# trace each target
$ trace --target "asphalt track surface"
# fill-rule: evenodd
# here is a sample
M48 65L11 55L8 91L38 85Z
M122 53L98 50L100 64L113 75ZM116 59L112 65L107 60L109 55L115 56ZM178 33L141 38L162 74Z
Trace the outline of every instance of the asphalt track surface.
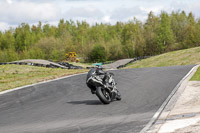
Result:
M37 85L0 95L0 133L121 133L138 132L142 130L162 104L174 88L185 75L190 71L193 66L177 66L173 67L149 68L118 70L114 71L116 81L119 82L117 86L122 95L122 101L115 101L108 105L103 105L96 96L91 94L85 83L86 75L84 74L46 83Z
M129 63L135 60L133 59L122 59L120 60L119 60L113 63L104 65L102 67L106 69L116 69L121 66L124 66Z

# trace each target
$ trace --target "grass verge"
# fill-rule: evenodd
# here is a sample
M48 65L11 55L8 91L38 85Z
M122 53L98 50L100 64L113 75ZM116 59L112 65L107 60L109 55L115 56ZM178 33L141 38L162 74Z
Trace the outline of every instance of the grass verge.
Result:
M86 72L89 70L85 69L74 69L76 70L70 69L52 68L39 67L24 65L0 65L0 91L2 91L18 87L22 86L39 82L47 80L55 79L56 78L65 76L75 74Z
M193 48L182 50L176 51L163 54L146 59L136 62L134 62L130 64L126 67L124 68L135 68L152 67L159 67L168 66L185 65L200 64L200 47L195 47L197 48Z
M196 72L190 80L193 81L200 81L200 67L199 67Z

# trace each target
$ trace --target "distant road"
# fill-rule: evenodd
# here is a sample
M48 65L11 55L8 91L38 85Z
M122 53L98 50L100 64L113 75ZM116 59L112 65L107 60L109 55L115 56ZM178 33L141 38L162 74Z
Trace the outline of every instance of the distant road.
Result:
M116 69L121 66L123 66L129 63L135 59L122 59L117 61L116 61L110 64L103 65L103 68L108 69Z
M134 69L118 70L114 71L116 81L118 82L118 87L122 95L122 101L117 101L107 105L101 104L97 97L91 94L85 83L86 75L84 74L42 84L37 85L20 90L0 95L0 133L109 133L117 133L138 132L142 130L143 128L149 121L174 88L185 75L190 71L193 66L175 66L173 67L147 68Z

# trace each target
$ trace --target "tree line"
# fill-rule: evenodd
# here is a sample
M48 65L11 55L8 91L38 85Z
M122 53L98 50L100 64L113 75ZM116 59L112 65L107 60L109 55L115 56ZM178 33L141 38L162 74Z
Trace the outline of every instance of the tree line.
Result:
M31 26L27 23L23 23L14 29L10 29L3 32L0 31L0 62L7 62L17 60L30 58L35 59L44 59L57 61L61 61L65 59L65 54L72 51L77 53L82 61L89 62L96 62L126 58L132 58L142 56L151 56L161 54L166 52L200 46L200 19L196 19L192 13L187 14L183 11L173 11L169 14L163 11L158 16L154 15L153 12L150 12L146 21L142 22L134 18L127 22L117 22L113 25L109 24L97 23L94 25L90 25L86 22L67 20L61 19L57 26L47 24L43 24L40 22L36 25Z

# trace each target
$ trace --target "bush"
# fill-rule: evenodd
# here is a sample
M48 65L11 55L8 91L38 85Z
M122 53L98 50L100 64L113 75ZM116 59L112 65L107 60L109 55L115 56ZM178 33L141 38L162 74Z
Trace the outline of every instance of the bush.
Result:
M106 51L104 47L100 45L95 45L90 53L89 57L89 61L92 62L102 62L106 61Z
M10 49L6 50L0 50L0 62L9 62L13 61L18 60L18 55L13 49Z
M47 38L44 38L40 39L38 43L36 43L35 47L40 49L44 55L44 59L48 59L46 60L51 59L49 58L53 55L51 55L53 50L54 50L54 48L57 44L57 40L55 38L51 37Z

